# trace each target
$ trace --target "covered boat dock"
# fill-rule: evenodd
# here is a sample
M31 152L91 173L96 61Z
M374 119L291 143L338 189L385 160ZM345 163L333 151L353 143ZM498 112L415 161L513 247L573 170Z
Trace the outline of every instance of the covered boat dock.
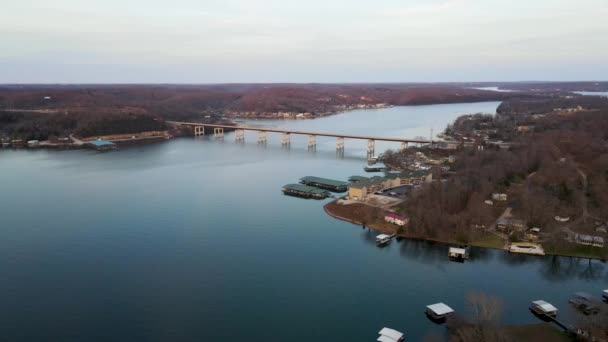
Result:
M284 194L294 196L306 198L323 199L329 197L330 193L326 190L320 189L314 187L301 184L288 184L283 186L282 190Z
M349 183L347 182L340 181L329 179L311 176L307 176L300 179L300 183L310 186L316 187L336 192L343 192L347 191L347 188Z

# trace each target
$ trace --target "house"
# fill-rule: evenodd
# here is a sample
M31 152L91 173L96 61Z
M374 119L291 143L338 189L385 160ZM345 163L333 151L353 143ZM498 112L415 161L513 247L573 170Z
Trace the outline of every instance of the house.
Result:
M563 222L567 222L571 219L569 217L565 217L555 216L555 220L558 222L565 223Z
M395 224L399 226L404 226L409 223L409 218L405 216L403 216L393 213L386 213L385 216L385 221L389 223Z
M575 234L574 237L574 242L578 244L585 245L587 245L597 247L604 247L604 239L601 237L597 236L593 236L585 234Z
M524 220L513 218L508 218L500 217L496 222L496 226L498 230L505 232L517 231L521 231L525 230L526 226L526 224Z
M30 140L27 142L27 146L30 148L35 148L40 146L40 144L39 140Z
M507 201L507 194L501 193L493 193L492 195L492 199L495 201Z
M488 205L493 205L493 201L491 200L485 200L484 203Z
M525 238L529 240L538 240L540 233L540 228L534 227L533 227L525 234Z

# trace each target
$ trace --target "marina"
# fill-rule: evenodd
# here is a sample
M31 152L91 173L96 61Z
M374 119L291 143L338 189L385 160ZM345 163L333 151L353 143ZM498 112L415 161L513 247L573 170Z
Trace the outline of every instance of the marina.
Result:
M301 184L288 184L283 186L282 190L284 194L294 196L306 198L321 199L326 198L330 196L329 192L325 190Z
M311 176L307 176L300 179L300 183L311 186L335 192L347 192L348 182L346 182L330 179Z

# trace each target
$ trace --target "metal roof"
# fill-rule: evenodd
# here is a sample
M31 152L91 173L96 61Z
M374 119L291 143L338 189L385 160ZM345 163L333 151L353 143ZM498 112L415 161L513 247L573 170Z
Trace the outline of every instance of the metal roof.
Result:
M440 316L455 312L454 311L454 310L445 304L443 303L438 303L427 306L427 308L437 315Z
M283 186L284 189L287 189L297 191L310 193L315 194L327 194L329 193L325 190L301 184L288 184Z
M392 236L385 234L380 234L376 236L376 239L380 240L382 239L389 238Z
M348 182L339 181L330 179L323 178L312 176L307 176L300 179L301 181L318 183L337 187L343 186L347 186Z
M532 302L534 304L541 308L544 311L548 313L558 311L558 309L551 304L543 300L537 300Z
M400 332L393 329L384 327L384 328L379 331L379 334L383 336L387 337L393 340L393 341L397 341L403 337L403 333ZM389 340L380 340L380 338L379 337L378 341L391 341Z
M88 143L97 147L105 146L109 146L114 145L114 143L110 141L104 140L95 140L88 142Z

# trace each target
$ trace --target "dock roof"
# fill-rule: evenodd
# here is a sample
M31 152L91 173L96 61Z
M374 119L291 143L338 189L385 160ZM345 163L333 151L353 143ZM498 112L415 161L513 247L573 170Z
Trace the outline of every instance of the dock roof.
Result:
M296 191L305 192L313 194L326 194L329 192L328 191L310 186L305 185L301 184L288 184L283 186L284 189L292 190Z
M403 333L400 332L393 329L384 327L384 328L379 331L380 336L381 335L378 339L378 341L399 341L402 337L403 339ZM389 338L388 340L386 339L380 339L384 336Z
M348 178L350 179L347 179L351 182L356 182L363 181L368 179L368 177L354 175Z
M318 183L327 185L337 187L347 186L350 183L341 181L323 178L312 176L307 176L300 179L301 181Z
M549 303L543 300L538 300L531 302L541 308L544 312L554 312L559 310L556 307Z
M437 315L440 316L444 315L455 312L452 308L447 305L443 303L435 303L437 304L428 305L427 308Z
M94 140L87 143L90 144L96 147L112 146L115 145L113 142L105 140Z

